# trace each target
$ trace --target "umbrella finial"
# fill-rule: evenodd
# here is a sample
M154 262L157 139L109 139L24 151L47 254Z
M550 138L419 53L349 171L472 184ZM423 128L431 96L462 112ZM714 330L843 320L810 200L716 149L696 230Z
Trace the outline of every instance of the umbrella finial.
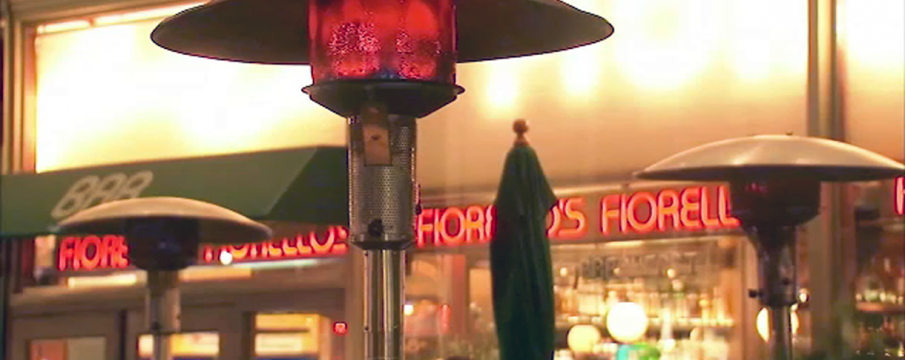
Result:
M528 122L524 119L516 119L513 124L513 130L517 136L515 142L516 145L528 145L528 142L524 134L529 130Z

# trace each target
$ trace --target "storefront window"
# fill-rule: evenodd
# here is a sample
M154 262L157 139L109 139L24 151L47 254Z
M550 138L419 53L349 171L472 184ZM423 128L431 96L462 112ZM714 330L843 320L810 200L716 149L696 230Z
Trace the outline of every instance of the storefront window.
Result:
M83 337L82 338L52 339L32 340L29 345L29 359L34 360L102 360L106 359L106 342L104 337Z
M256 314L255 319L254 352L256 360L269 360L273 359L288 360L332 360L332 339L331 335L332 327L329 319L315 314L287 313L279 313L277 314Z
M891 181L858 184L853 187L855 195L854 217L856 222L854 235L857 246L855 283L854 288L855 320L857 339L854 346L859 353L900 357L905 356L905 241L905 216L899 207L905 199L905 178L899 178Z
M608 310L631 303L647 325L636 334L633 344L649 344L681 358L741 358L741 342L746 340L737 320L745 316L745 303L744 262L739 248L747 246L747 240L740 236L723 236L581 244L554 244L552 249L557 321L557 347L562 356L613 356L617 345L614 334L627 329L607 327ZM407 285L406 324L406 350L408 358L425 360L460 356L475 360L492 360L497 358L488 253L485 246L464 247L451 253L416 252L412 257ZM579 339L583 332L597 336L589 341ZM749 333L756 331L752 320Z
M632 334L634 343L650 345L681 358L748 359L765 348L760 304L746 296L747 289L757 285L752 249L727 209L728 194L716 185L645 189L648 184L634 182L631 173L672 154L711 141L755 134L807 133L808 4L802 1L694 0L576 0L567 2L613 21L618 33L602 44L544 56L460 66L458 83L468 90L456 102L419 123L418 178L424 197L448 203L495 188L504 157L512 144L511 121L519 116L532 122L529 138L557 192L562 194L550 232L556 281L558 358L611 356L618 339ZM88 19L39 28L34 40L33 89L27 89L24 112L35 126L37 172L106 164L325 144L345 145L345 121L308 100L298 89L311 83L309 67L248 65L192 58L162 50L147 39L158 21L177 9L140 14L99 14ZM428 208L419 216L416 242L408 267L405 351L409 360L432 360L461 356L474 360L497 359L487 245L492 237L492 196L446 208ZM904 161L902 40L902 1L840 1L844 101L847 141ZM905 196L900 182L868 185L885 194L877 214L861 208L857 214L858 270L855 299L861 319L861 348L872 341L905 336L901 307L905 291L905 266L900 255ZM311 276L314 270L340 265L347 251L347 231L338 227L315 234L322 242L313 248L294 233L274 239L269 245L249 244L228 249L204 247L199 254L200 267L184 271L184 281L246 280L261 276ZM123 262L122 239L100 237L93 239L35 238L29 287L138 286L145 275ZM322 325L311 331L296 314L258 314L253 342L257 359L325 357ZM807 272L807 260L799 261L802 289L796 346L807 349L811 329L807 289L812 283L828 280ZM610 329L606 319L614 307L624 303L648 325L639 329ZM684 218L659 200L692 193ZM883 352L899 352L903 344L881 340ZM632 195L654 204L630 207ZM301 256L303 243L315 256Z
M175 334L170 336L170 350L174 360L216 360L219 355L219 334L212 332L194 332ZM154 345L154 338L150 335L141 335L138 340L138 352L140 360L152 360Z

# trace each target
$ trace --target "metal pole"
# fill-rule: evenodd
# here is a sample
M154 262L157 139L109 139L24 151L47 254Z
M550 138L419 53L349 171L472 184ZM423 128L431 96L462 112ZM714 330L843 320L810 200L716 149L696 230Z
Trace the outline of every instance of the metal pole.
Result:
M178 285L179 280L178 271L147 271L146 319L147 325L153 338L153 360L172 360L170 342L170 335L180 331L180 297Z
M795 226L785 226L776 228L757 228L749 234L757 237L760 280L759 298L764 306L768 307L770 314L771 326L770 336L773 356L772 360L792 360L792 338L790 312L790 307L797 302L797 273L795 257Z
M0 360L6 360L10 351L9 347L10 327L10 301L12 290L12 278L14 273L12 265L14 256L13 243L16 239L4 239L0 238Z
M383 105L373 103L365 105L360 116L350 118L349 174L350 178L350 230L353 243L364 251L365 261L365 299L364 310L365 360L400 360L404 358L403 345L404 263L405 255L404 250L412 243L414 234L415 202L414 168L415 164L416 125L414 118L387 114Z
M779 360L792 359L790 309L789 307L780 306L769 308L771 325L770 336L773 356L772 359Z
M404 299L403 286L404 276L403 262L404 252L389 250L370 250L365 252L367 275L365 293L367 301L365 319L365 327L367 335L365 355L367 359L403 359L403 307Z

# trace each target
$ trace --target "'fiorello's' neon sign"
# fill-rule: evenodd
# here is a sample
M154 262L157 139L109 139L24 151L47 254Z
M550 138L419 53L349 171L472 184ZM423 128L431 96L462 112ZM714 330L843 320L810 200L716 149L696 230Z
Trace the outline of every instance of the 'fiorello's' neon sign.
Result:
M734 229L740 225L730 214L728 189L724 186L690 186L679 189L663 189L653 192L647 191L599 196L578 196L559 199L547 217L547 236L555 242L602 238L614 239L631 238L659 233ZM201 246L198 264L219 264L222 252L230 252L232 263L340 256L348 252L348 228L333 226L320 231L296 234L285 237L279 237L263 243L253 243L236 246ZM415 247L421 249L487 243L493 238L495 209L493 205L473 205L464 207L426 208L416 218ZM102 269L121 269L129 267L128 248L123 237L118 235L89 235L81 237L71 236L62 238L57 251L57 269L61 271L86 271Z

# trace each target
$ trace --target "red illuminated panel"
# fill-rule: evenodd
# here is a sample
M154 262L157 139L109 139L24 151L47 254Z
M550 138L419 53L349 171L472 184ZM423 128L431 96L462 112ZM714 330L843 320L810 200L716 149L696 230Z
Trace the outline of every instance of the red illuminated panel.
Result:
M333 325L333 330L334 334L341 336L346 335L348 332L348 326L346 322L335 322Z
M899 177L895 179L894 190L894 207L896 215L905 215L905 177Z
M453 0L407 0L385 1L339 0L335 1L309 1L309 32L311 39L311 60L312 74L315 84L325 81L349 79L400 79L434 81L449 83L454 83L456 54L455 40L455 9Z

